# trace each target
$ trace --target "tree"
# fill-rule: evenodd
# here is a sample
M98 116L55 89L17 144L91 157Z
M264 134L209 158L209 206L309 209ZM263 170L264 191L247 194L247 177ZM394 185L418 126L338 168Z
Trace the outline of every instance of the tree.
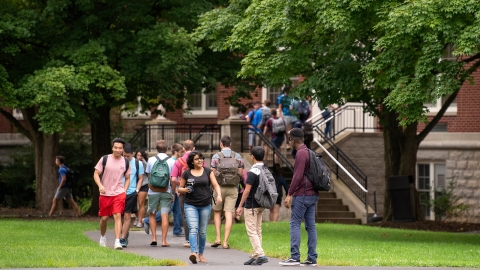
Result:
M325 104L336 103L342 104L346 100L357 100L365 102L368 112L377 116L384 128L385 160L385 189L388 190L388 178L392 175L415 175L416 156L419 145L441 118L456 96L460 88L480 65L479 42L479 4L475 1L443 1L439 0L399 1L368 1L364 0L328 1L301 0L297 1L273 0L253 1L233 0L228 6L206 13L201 17L197 35L207 41L214 50L228 50L244 56L239 76L255 76L264 80L267 84L286 83L291 76L302 75L307 78L295 89L293 94L302 97L309 96ZM436 116L429 120L425 117L429 109L424 105L446 95L450 95ZM453 44L457 61L442 61L446 47ZM391 200L385 191L385 219L391 219ZM424 219L417 196L417 219ZM426 127L417 134L418 122L427 122Z
M176 0L166 1L144 0L137 1L125 0L89 0L83 1L61 0L52 1L34 0L19 1L7 0L0 7L0 40L3 49L0 53L0 107L20 108L24 116L25 127L6 110L0 112L30 139L35 148L37 195L37 207L47 212L57 183L54 162L58 150L59 132L73 126L89 122L92 135L92 157L95 163L104 155L111 152L110 110L136 100L137 96L142 96L143 109L147 110L161 103L169 110L180 108L189 94L201 91L206 76L205 71L198 67L197 57L201 54L201 49L185 28L192 28L196 25L197 15L212 8L217 1L198 1ZM98 188L93 188L93 201L89 214L98 214Z

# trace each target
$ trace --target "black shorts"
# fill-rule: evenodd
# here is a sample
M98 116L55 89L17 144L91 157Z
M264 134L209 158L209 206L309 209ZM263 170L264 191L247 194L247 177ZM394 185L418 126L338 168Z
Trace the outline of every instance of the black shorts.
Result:
M126 200L125 204L124 213L137 213L138 209L137 204L137 200L138 194L135 192L133 192L133 193L126 196Z
M283 191L283 187L281 186L277 186L277 190L278 196L276 202L276 204L281 205L282 203Z
M147 185L143 185L140 189L139 192L148 192L149 186L148 188L148 183Z

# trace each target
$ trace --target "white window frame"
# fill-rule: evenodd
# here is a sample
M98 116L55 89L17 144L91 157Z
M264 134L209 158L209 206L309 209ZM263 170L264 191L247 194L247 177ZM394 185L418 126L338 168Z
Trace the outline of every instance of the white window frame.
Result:
M151 114L150 110L148 110L145 112L141 113L142 108L141 103L142 96L138 96L137 99L138 104L135 110L133 111L122 111L121 114L122 119L151 119Z
M429 111L427 114L427 116L434 116L439 112L443 105L443 98L438 98L434 104L432 104L428 103L424 105L429 109ZM457 102L453 102L447 109L445 112L444 116L456 116L457 114Z
M208 110L206 109L207 105L207 94L202 91L205 89L202 89L201 100L201 108L200 110L196 109L192 109L189 113L183 113L183 117L186 118L216 118L218 115L218 91L214 93L217 95L217 105L216 109ZM186 102L185 100L184 108L188 108L187 100ZM211 94L213 93L208 93Z
M444 187L448 186L446 174L447 173L446 166L446 161L419 161L416 165L416 181L415 185L418 192L428 192L431 200L435 199L435 193L439 191ZM418 165L429 165L429 178L430 176L429 183L430 187L429 190L421 189L419 187L419 174ZM442 180L437 177L435 170L435 165L444 165L443 184L445 186L441 186L442 183L437 183ZM435 214L432 206L429 213L430 215L424 218L431 220L435 220Z

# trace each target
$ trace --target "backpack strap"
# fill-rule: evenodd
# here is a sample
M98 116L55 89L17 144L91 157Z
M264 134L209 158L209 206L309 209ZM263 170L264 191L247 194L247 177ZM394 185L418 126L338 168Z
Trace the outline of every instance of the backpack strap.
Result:
M125 161L125 169L126 167L124 174L125 178L126 176L126 174L129 169L129 165L130 163L128 159L124 157Z
M139 160L135 158L136 173L136 178L138 182L139 172Z
M102 171L100 179L103 177L103 172L104 174L105 167L107 163L108 155L104 155L102 158Z
M187 167L187 171L189 169L187 164L186 163L183 159L184 158L180 158L177 160L181 163L182 167Z
M220 151L219 153L218 151L218 154L220 158L221 159L225 158L224 154Z

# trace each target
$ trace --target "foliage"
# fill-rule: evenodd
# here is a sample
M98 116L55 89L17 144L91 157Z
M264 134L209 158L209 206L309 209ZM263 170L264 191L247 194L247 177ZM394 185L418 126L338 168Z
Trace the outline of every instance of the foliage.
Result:
M33 152L31 146L25 146L23 147L17 147L14 153L9 157L13 160L10 164L0 165L0 205L12 208L31 207L35 207L35 168L33 156Z
M462 197L455 193L456 182L453 176L448 183L448 187L443 187L440 191L436 192L434 200L428 200L424 201L424 202L428 208L432 207L435 214L435 220L440 220L444 219L447 220L461 215L469 209L469 205L460 202Z
M98 267L153 266L165 266L184 265L184 263L177 260L169 259L165 259L159 260L144 256L137 255L127 252L121 252L108 248L100 247L97 242L93 242L84 235L84 230L94 230L98 229L98 222L50 220L27 220L3 219L0 223L0 229L4 235L13 236L15 237L5 237L1 242L5 244L0 247L0 268L61 268L84 267Z

